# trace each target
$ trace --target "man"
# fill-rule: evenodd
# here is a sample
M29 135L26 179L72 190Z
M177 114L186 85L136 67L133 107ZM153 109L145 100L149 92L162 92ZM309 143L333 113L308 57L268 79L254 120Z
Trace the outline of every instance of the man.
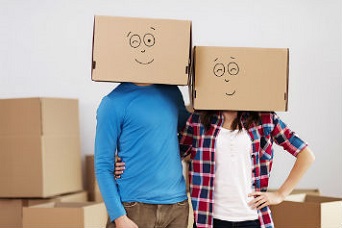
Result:
M97 111L97 121L95 145L95 171L99 186L111 220L117 228L154 227L187 227L189 207L187 201L185 182L182 173L182 168L177 133L184 124L189 115L185 108L181 93L177 86L150 84L122 83L103 99ZM115 157L115 151L126 165L127 169L120 179L114 179Z

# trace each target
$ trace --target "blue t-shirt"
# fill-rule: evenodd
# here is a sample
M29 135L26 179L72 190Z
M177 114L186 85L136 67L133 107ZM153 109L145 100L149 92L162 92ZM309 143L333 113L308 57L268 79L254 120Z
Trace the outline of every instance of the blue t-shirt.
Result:
M182 168L177 135L179 129L184 126L189 113L185 109L182 96L177 86L161 85L138 86L132 83L122 83L110 93L104 97L97 111L97 121L95 145L95 169L97 181L111 220L126 214L121 202L140 202L152 204L172 204L187 199L185 183L182 173ZM114 180L115 156L115 150L122 159L126 168L120 179Z

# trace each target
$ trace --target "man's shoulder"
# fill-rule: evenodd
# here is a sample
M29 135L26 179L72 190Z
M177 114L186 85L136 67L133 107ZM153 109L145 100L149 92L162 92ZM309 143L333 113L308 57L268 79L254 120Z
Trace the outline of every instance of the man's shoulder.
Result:
M120 107L125 97L125 93L120 92L119 88L118 87L114 89L109 93L102 98L99 108L102 109L107 109L105 110L112 109L110 110Z
M131 94L128 86L124 84L120 84L116 87L105 96L102 98L107 102L116 101L124 99L124 98L129 96Z

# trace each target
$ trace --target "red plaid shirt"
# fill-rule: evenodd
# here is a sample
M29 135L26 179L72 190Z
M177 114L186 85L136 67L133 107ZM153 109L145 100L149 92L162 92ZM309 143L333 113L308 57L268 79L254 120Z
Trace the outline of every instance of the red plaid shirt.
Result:
M188 120L184 129L180 134L180 147L184 157L190 154L191 160L189 167L189 177L191 198L194 211L195 222L198 228L211 228L213 223L213 207L214 199L213 195L215 174L215 151L216 137L220 130L224 120L222 115L219 111L211 121L211 127L206 133L204 127L200 122L198 114L194 113ZM263 112L259 114L261 118L260 124L254 124L247 130L252 142L251 158L252 160L252 177L253 187L255 191L266 191L268 186L269 178L273 160L273 150L272 148L273 142L283 147L286 151L295 156L307 146L301 139L282 122L276 114L272 112ZM269 207L267 206L258 211L258 215L261 228L269 228L274 227ZM241 118L242 127L248 116L248 112L244 112Z

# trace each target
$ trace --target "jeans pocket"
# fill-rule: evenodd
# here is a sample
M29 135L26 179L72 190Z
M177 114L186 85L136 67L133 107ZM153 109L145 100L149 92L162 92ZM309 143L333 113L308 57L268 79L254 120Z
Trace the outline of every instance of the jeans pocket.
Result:
M185 201L178 202L177 205L180 206L184 206L188 204L188 200L183 200Z
M137 202L123 202L123 206L126 208L131 208L135 206L136 204L137 206Z

